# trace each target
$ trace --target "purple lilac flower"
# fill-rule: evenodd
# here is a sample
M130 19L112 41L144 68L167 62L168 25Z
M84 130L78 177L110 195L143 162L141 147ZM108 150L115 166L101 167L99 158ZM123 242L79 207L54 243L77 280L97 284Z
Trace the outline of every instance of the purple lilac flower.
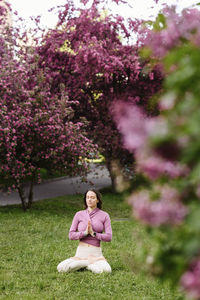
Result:
M128 105L126 102L126 106L122 101L119 101L115 103L114 108L114 112L113 112L115 120L117 121L119 131L122 133L124 141L124 145L127 149L132 150L136 150L144 146L147 136L148 131L147 130L147 118L140 108L135 105Z
M167 224L176 225L180 224L187 213L186 207L180 202L179 197L178 191L168 186L163 186L160 190L160 199L156 201L151 201L148 192L144 190L134 194L130 197L129 202L133 207L133 213L136 218L141 220L144 223L148 225L157 227L161 225Z
M183 165L170 161L165 160L160 157L152 156L144 157L141 153L137 153L136 155L136 159L138 164L138 170L142 171L153 180L158 178L163 175L166 175L172 178L174 178L185 175L188 173L188 169Z
M190 297L194 299L200 299L200 259L195 261L190 265L189 270L185 272L181 278L181 285L188 295Z
M164 57L168 50L178 45L181 38L185 38L185 39L194 41L198 45L200 38L200 14L199 10L195 9L191 9L183 10L181 17L175 12L174 8L164 7L163 14L167 16L166 21L166 26L163 30L154 32L150 30L146 38L145 44L153 50L153 54L158 57Z

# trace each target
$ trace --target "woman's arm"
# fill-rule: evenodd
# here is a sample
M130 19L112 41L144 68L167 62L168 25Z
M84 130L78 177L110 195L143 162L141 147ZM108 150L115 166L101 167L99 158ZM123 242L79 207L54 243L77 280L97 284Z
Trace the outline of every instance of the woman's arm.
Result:
M77 232L79 220L78 213L76 213L73 219L72 224L69 231L69 239L72 240L77 240L81 239L85 236L85 232L83 231L78 232L78 230Z
M110 218L108 214L106 214L104 225L104 233L97 233L96 231L96 238L103 241L108 242L110 242L112 239L112 231Z

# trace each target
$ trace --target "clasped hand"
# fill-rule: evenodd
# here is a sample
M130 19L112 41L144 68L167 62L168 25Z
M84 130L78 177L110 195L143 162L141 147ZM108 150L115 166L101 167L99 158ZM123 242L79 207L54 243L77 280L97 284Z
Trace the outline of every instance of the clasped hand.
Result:
M93 236L94 234L94 232L92 228L91 222L89 219L88 223L85 233L88 235L89 234Z

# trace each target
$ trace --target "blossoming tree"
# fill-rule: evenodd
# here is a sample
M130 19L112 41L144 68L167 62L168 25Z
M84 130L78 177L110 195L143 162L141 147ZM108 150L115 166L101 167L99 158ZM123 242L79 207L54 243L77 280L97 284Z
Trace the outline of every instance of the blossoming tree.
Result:
M130 31L123 18L119 16L115 17L107 13L105 6L99 8L99 4L103 4L107 1L93 1L89 8L75 8L72 1L68 1L59 15L59 20L56 29L50 31L44 36L42 45L38 47L37 51L39 58L39 65L42 70L48 74L46 76L51 87L51 94L60 94L60 84L64 85L68 93L69 99L74 102L72 106L74 110L74 120L77 121L83 118L89 123L87 128L89 135L98 146L100 151L104 155L114 188L116 183L116 170L122 170L127 176L128 166L133 165L133 157L123 145L120 132L114 122L110 111L113 103L116 99L122 99L132 103L137 103L141 106L148 106L148 100L160 87L160 83L162 79L159 71L153 70L149 73L145 71L146 66L146 62L140 60L138 53L140 45L135 42L134 44L129 41ZM130 20L129 24L131 29L137 34L137 29L140 22L136 20ZM85 5L90 1L82 1Z
M40 181L39 174L40 168L45 168L52 171L57 170L69 175L84 174L87 170L87 166L84 161L80 164L80 157L90 157L91 152L96 153L96 146L92 144L87 135L83 122L76 122L72 121L72 111L71 104L65 89L61 90L59 95L52 95L44 73L38 67L36 54L23 45L20 49L20 32L11 28L9 30L5 30L1 33L0 40L0 105L1 109L0 114L0 169L1 187L7 187L18 190L24 210L31 207L33 196L33 183ZM28 195L26 198L24 187L25 183L29 183L30 187Z

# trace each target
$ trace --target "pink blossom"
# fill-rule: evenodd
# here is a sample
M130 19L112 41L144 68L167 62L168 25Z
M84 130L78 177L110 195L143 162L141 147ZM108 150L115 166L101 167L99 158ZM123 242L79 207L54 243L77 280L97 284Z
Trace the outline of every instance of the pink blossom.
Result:
M173 108L175 104L175 96L176 98L175 94L171 93L167 93L169 94L164 95L161 99L159 103L159 108L163 111L173 109Z
M150 200L149 192L143 190L134 194L130 197L129 202L133 207L133 213L135 217L143 222L148 225L157 227L157 226L170 224L172 225L176 225L180 224L187 213L186 207L180 202L178 193L175 189L165 186L160 189L160 196L159 200L153 201Z
M150 30L146 36L144 44L149 47L153 50L153 54L157 57L160 58L166 55L168 50L174 47L178 46L183 38L192 41L199 40L200 34L200 14L199 10L195 9L188 9L184 10L180 15L174 11L174 7L170 8L166 6L163 12L166 22L166 26L163 30L154 32Z
M149 156L144 156L141 151L140 153L139 150L136 154L136 158L138 166L137 165L138 170L142 171L143 172L153 180L158 178L161 176L166 175L172 178L176 178L180 176L184 176L188 174L189 171L187 167L178 163L179 162L174 162L165 160L158 156L153 156L147 155Z
M194 299L200 299L200 260L195 260L190 266L188 270L182 275L181 280L181 285L188 295L190 297Z
M147 127L146 129L147 119L143 112L135 105L129 105L119 101L115 103L113 111L114 116L118 123L118 128L121 133L122 133L124 141L124 146L130 150L135 150L143 146L144 146L147 136Z

